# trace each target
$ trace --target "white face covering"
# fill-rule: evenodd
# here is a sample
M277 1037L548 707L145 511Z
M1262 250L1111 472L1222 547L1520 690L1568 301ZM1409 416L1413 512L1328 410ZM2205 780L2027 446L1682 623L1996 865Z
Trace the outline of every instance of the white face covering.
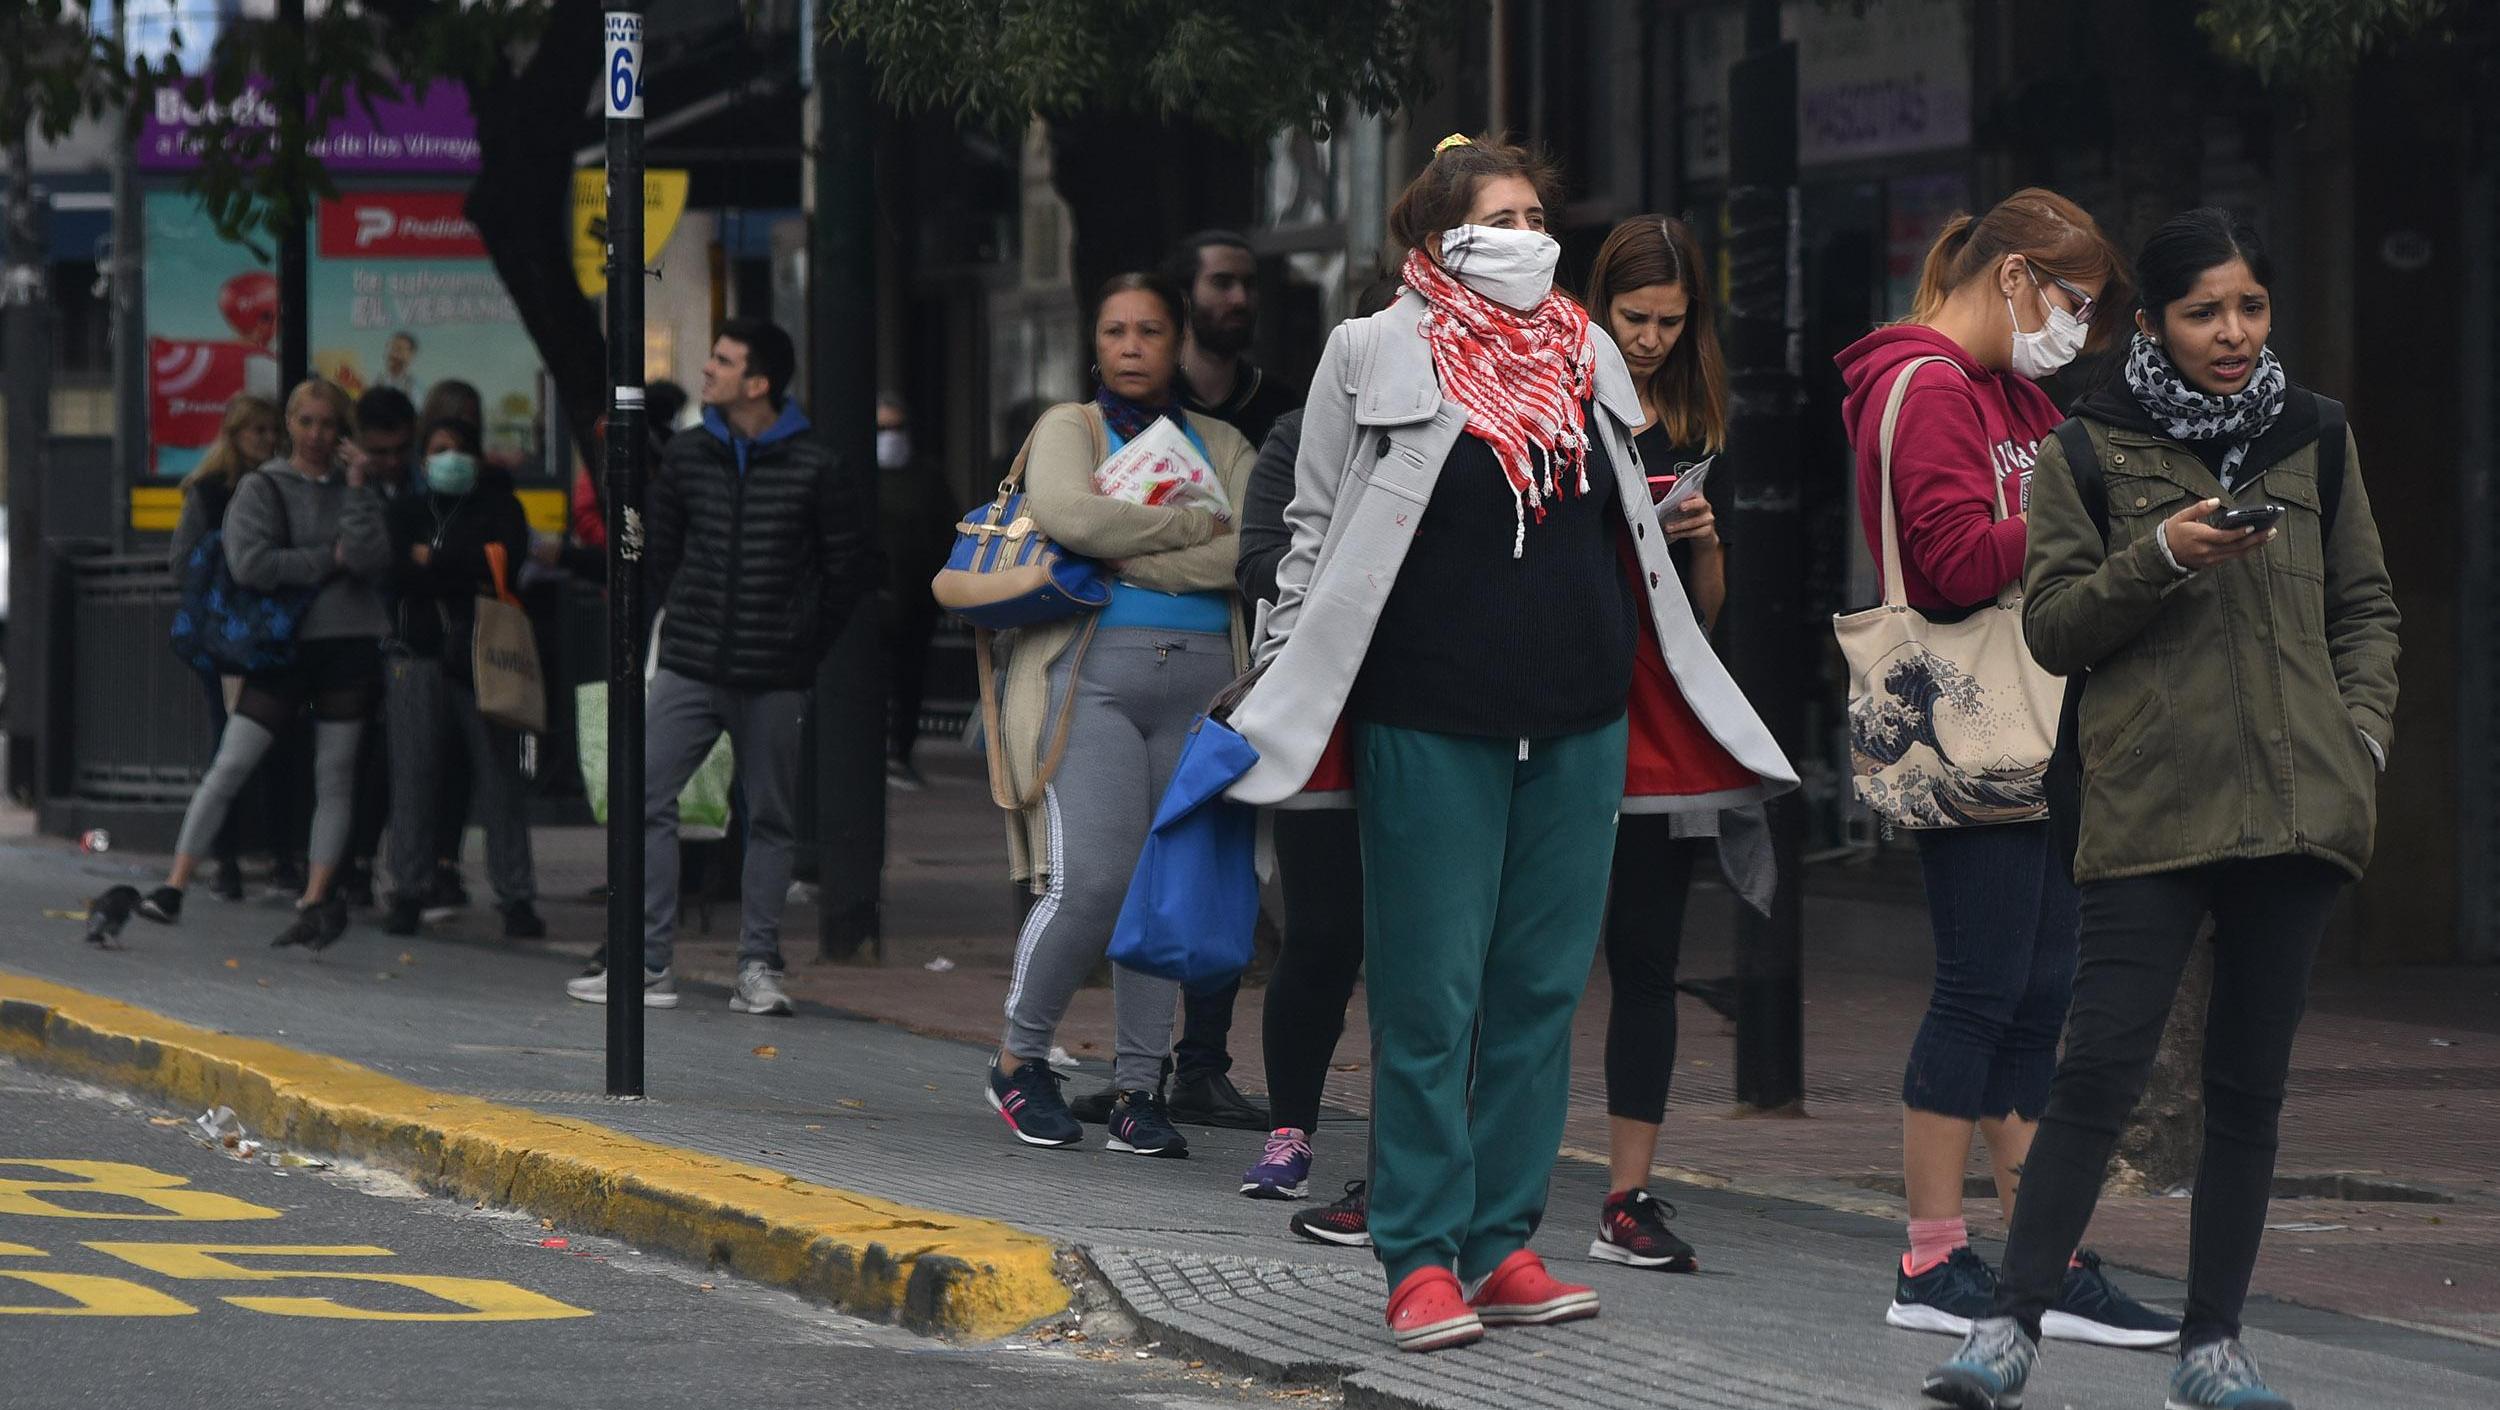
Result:
M901 429L881 429L876 434L875 447L876 459L880 469L897 470L904 468L910 460L910 446L909 433Z
M2037 275L2026 265L2025 270L2042 294L2041 301L2048 314L2042 329L2025 333L2011 297L2006 298L2013 327L2011 354L2012 371L2029 380L2042 380L2069 365L2087 342L2089 328L2053 299L2048 297Z
M1442 234L1440 262L1444 269L1478 294L1498 304L1521 311L1536 308L1551 291L1560 253L1559 244L1546 234L1534 230L1462 225Z

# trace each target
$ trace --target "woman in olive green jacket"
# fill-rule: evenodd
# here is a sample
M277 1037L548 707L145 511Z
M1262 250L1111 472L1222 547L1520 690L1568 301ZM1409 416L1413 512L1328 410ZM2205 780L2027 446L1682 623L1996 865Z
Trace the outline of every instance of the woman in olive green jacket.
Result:
M2037 458L2023 616L2032 653L2052 672L2086 678L2079 709L2081 958L2061 1063L2023 1176L1994 1311L1926 1385L1935 1398L1977 1408L2015 1404L2034 1361L2040 1316L2062 1286L2068 1257L2090 1216L2118 1134L2141 1095L2184 967L2205 918L2214 919L2214 989L2205 1024L2203 1152L2192 1211L2189 1293L2168 1405L2186 1410L2285 1410L2236 1339L2269 1198L2287 1069L2317 947L2336 894L2368 864L2378 773L2393 742L2398 615L2360 464L2337 405L2289 383L2269 348L2271 267L2256 233L2224 211L2205 208L2166 222L2138 257L2139 327L2124 378L2085 399ZM2095 462L2078 476L2068 457L2080 429Z

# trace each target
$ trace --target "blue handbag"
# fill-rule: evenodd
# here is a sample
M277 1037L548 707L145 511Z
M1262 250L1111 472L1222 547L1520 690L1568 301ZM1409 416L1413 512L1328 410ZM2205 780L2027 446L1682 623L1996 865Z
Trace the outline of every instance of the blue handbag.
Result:
M1160 804L1130 884L1109 945L1110 959L1135 971L1171 979L1198 993L1221 987L1247 969L1253 957L1260 904L1256 865L1257 809L1225 798L1225 790L1257 764L1258 751L1223 721L1203 715L1195 723Z
M1029 436L992 500L969 511L958 524L948 561L932 580L931 591L938 604L980 630L1001 631L1050 623L1102 608L1109 602L1114 575L1100 562L1064 551L1037 527L1026 512L1021 483L1033 442ZM1084 410L1098 464L1108 453L1100 414L1089 406Z
M171 625L170 644L175 655L195 670L236 677L277 670L293 662L300 626L320 588L316 586L262 592L242 586L234 579L224 548L221 528L208 531L184 559L181 600Z

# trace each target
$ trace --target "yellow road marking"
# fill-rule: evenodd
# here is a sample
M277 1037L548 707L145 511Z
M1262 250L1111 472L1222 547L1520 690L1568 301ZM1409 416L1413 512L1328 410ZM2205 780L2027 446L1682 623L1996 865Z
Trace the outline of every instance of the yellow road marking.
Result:
M152 1317L194 1315L198 1309L139 1284L105 1276L0 1270L0 1278L40 1287L73 1300L73 1307L0 1304L0 1315L99 1316L129 1316ZM0 1257L48 1257L42 1250L12 1243L0 1243Z
M24 1180L0 1175L0 1215L132 1221L230 1221L280 1218L279 1211L213 1192L188 1188L188 1179L120 1162L0 1157L0 1173L14 1166L46 1170L72 1178L61 1180ZM72 1208L42 1199L44 1192L70 1192L119 1197L154 1207L157 1213Z
M333 1245L256 1245L90 1242L84 1246L172 1279L191 1281L272 1281L310 1279L392 1285L421 1292L464 1309L457 1312L396 1312L347 1306L327 1297L226 1296L220 1300L243 1309L281 1316L396 1322L489 1322L566 1319L592 1316L591 1312L501 1280L334 1270L289 1270L258 1268L230 1261L233 1257L356 1258L396 1257L390 1249L371 1246Z

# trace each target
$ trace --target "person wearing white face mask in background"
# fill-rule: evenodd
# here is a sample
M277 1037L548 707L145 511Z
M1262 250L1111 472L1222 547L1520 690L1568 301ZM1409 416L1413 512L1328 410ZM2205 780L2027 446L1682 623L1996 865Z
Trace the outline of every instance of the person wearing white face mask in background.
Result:
M888 393L878 399L875 453L879 474L881 528L889 569L886 627L890 676L887 781L904 792L921 790L926 782L911 761L919 735L929 661L940 613L928 586L950 552L958 506L949 504L937 466L915 453L908 411L901 398Z
M1553 1278L1526 1244L1541 1218L1569 1098L1571 1026L1599 938L1627 765L1627 706L1645 613L1696 726L1685 746L1725 782L1673 805L1698 811L1751 802L1793 786L1795 774L1710 650L1673 570L1633 442L1641 403L1619 351L1552 282L1560 249L1543 229L1562 192L1549 162L1504 140L1446 140L1391 210L1388 233L1407 250L1404 293L1388 311L1338 328L1311 383L1275 606L1263 615L1259 676L1231 719L1262 757L1231 792L1238 802L1320 806L1352 784L1365 872L1367 996L1376 1063L1369 1233L1391 1289L1386 1320L1401 1349L1426 1352L1479 1340L1487 1327L1545 1324L1597 1315L1596 1294ZM1342 722L1352 777L1328 745Z
M387 510L392 547L393 627L387 649L385 706L392 773L389 857L394 889L385 926L390 935L416 935L436 874L446 731L459 730L473 777L472 801L486 832L488 870L507 938L541 938L546 928L534 909L534 869L517 737L481 716L474 689L472 646L477 598L496 593L487 550L501 547L507 584L514 582L530 545L530 529L508 473L480 464L478 430L469 422L445 419L426 428L416 472Z
M1891 484L1908 606L1934 620L1958 620L1993 601L2023 574L2032 461L2061 414L2034 382L2063 368L2088 345L2111 338L2128 285L2123 259L2086 212L2053 191L2018 190L1984 215L1950 220L1929 253L1908 321L1872 332L1839 355L1863 527L1880 572L1885 419L1897 382L1910 378L1891 436ZM1973 1134L1985 1135L2006 1217L2050 1085L2077 964L2078 902L2042 810L2025 821L1921 828L1916 832L1936 949L1934 993L1905 1065L1903 1159L1909 1227L1886 1321L1904 1329L1961 1334L1992 1305L1996 1273L1970 1248L1962 1198ZM2126 1298L2086 1255L2077 1258L2047 1319L2048 1335L2113 1345L2156 1346L2176 1337L2177 1323Z

